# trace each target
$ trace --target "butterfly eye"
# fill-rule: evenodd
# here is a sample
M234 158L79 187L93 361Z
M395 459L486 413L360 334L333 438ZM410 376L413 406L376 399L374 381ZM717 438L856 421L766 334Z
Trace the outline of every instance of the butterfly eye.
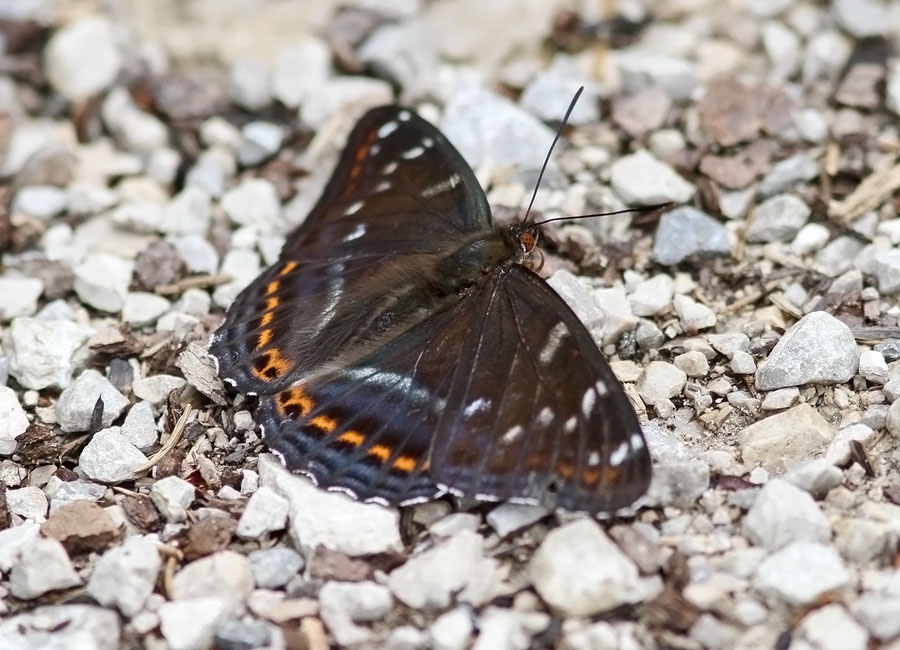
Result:
M528 232L524 232L518 235L518 240L520 245L525 253L529 253L533 251L536 245L536 237L532 233Z

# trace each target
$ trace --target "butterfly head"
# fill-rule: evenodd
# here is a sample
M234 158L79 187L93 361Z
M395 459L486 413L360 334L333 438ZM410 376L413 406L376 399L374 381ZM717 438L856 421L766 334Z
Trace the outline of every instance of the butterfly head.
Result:
M533 266L533 259L537 254L542 265L543 259L543 255L537 247L540 235L540 226L532 221L523 220L512 224L508 227L507 238L510 245L515 252L515 262L531 267Z

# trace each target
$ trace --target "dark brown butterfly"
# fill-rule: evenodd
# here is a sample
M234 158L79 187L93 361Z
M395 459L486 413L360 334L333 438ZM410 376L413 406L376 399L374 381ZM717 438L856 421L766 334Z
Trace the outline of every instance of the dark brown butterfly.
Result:
M532 220L495 228L484 192L462 156L437 129L408 109L388 105L368 111L353 129L335 172L309 217L288 237L279 260L239 295L210 345L221 375L240 392L259 396L258 418L266 442L290 470L310 476L320 487L345 492L366 501L392 505L417 503L448 493L467 499L544 503L576 511L609 511L633 503L648 488L651 460L633 408L592 337L565 302L529 266L540 230Z

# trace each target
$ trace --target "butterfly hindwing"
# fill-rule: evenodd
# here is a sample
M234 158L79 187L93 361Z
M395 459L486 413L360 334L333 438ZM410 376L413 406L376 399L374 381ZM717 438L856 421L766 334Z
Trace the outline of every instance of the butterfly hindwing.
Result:
M645 491L649 477L649 458L638 423L627 398L584 326L544 281L526 269L514 265L497 272L459 300L447 305L357 364L307 378L299 395L296 386L260 403L260 417L268 445L284 456L289 466L310 473L323 487L346 487L358 497L396 504L413 501L446 489L461 497L485 500L512 498L594 512L628 505Z
M315 370L365 336L367 315L383 307L384 290L395 285L414 264L416 259L441 254L452 248L462 235L491 228L490 211L484 194L467 163L439 131L411 111L393 106L369 110L354 128L332 178L309 216L287 239L279 261L247 287L231 305L225 322L213 337L209 351L219 362L219 371L239 392L261 394L276 392L304 374Z

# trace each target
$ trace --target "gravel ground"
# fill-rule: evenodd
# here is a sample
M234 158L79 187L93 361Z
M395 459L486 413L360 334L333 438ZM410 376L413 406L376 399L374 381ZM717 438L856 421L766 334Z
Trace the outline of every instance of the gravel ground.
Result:
M62 649L430 648L612 650L617 648L851 650L900 649L900 450L900 219L897 214L900 179L900 1L682 0L553 3L546 0L130 1L0 0L0 381L0 647ZM547 229L545 272L602 345L639 412L654 459L653 486L634 509L600 521L513 503L459 512L443 501L397 510L353 502L286 473L262 445L248 404L225 393L205 354L205 344L238 291L276 259L285 236L315 202L354 121L369 106L402 100L441 127L475 169L498 213L523 207L564 107L581 84L586 88L535 204L546 218L673 200L680 206L662 216L587 220Z

